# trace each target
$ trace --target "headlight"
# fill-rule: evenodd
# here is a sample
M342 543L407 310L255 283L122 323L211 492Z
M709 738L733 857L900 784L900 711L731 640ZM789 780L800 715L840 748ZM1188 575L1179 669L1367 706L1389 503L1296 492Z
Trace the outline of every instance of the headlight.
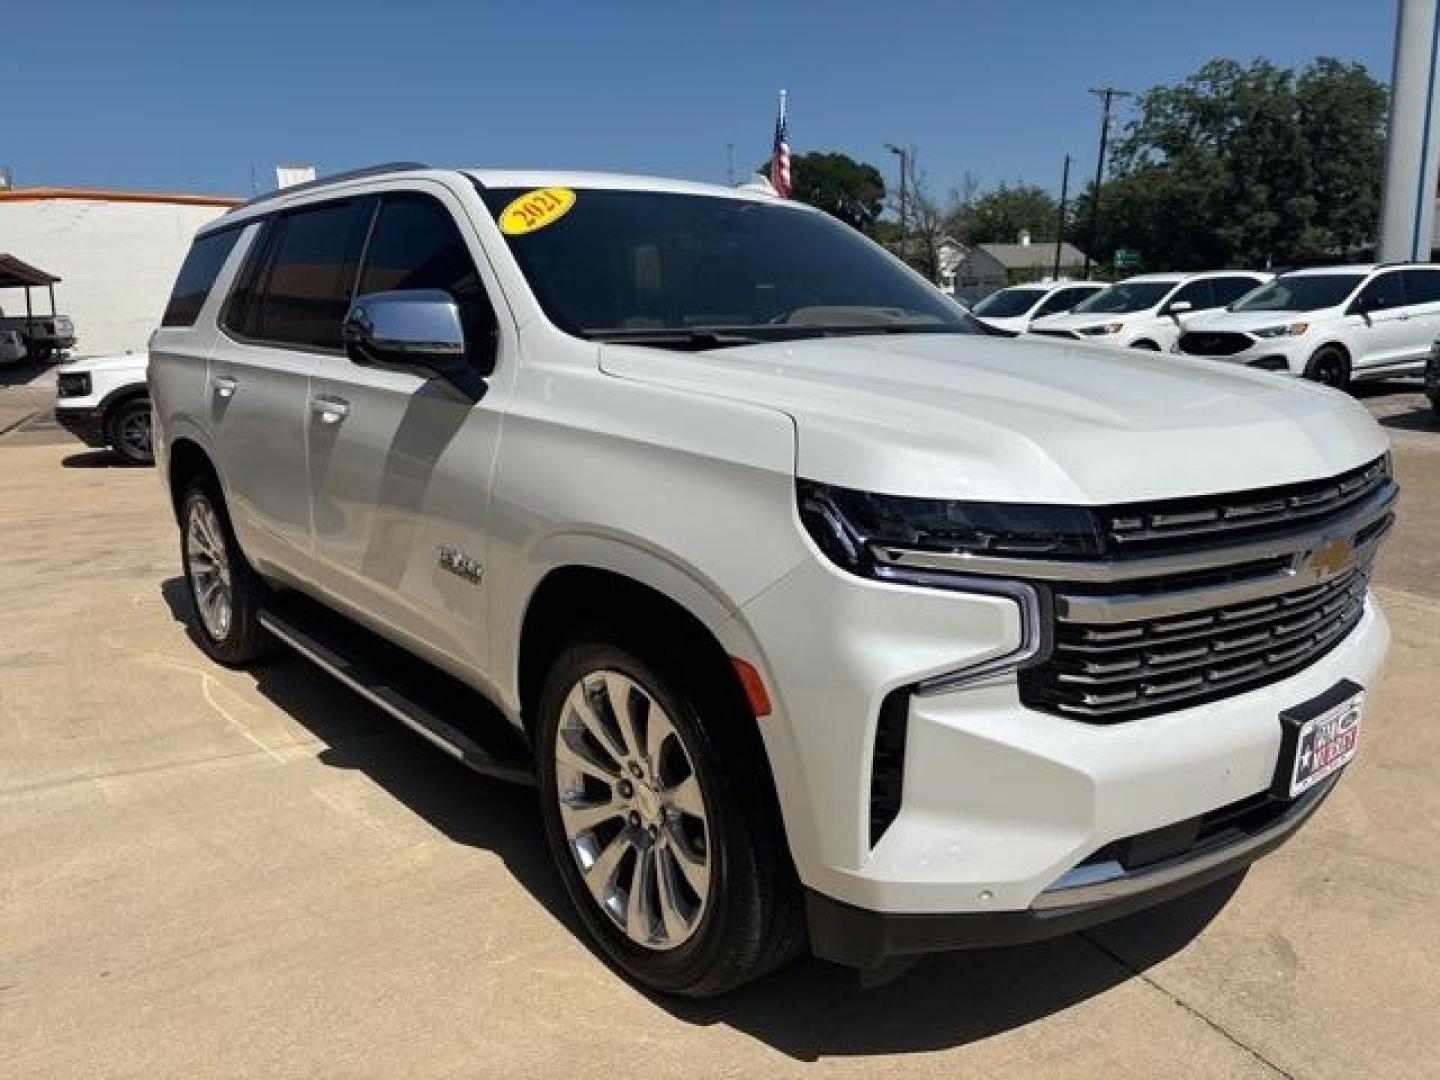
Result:
M83 373L68 373L60 374L57 379L57 396L62 398L87 397L91 391L90 374Z
M1077 333L1084 336L1095 336L1115 334L1120 332L1124 328L1124 324L1120 322L1113 322L1101 325L1087 327L1077 330Z
M869 577L893 577L884 567L886 549L999 557L1062 559L1094 558L1104 552L1104 539L1094 514L1086 508L1035 504L976 502L872 494L803 480L798 482L799 509L807 531L826 555L845 569Z
M1251 331L1252 335L1258 338L1267 339L1286 337L1297 337L1303 335L1308 329L1308 323L1304 322L1291 323L1293 324L1268 327Z

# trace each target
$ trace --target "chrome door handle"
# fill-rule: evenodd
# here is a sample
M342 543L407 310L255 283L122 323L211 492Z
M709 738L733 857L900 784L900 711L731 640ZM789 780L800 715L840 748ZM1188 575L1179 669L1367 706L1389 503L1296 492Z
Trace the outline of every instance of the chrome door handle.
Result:
M318 395L310 399L310 408L312 413L316 414L322 423L331 424L337 423L342 420L348 415L349 403L340 398L326 395Z
M238 380L229 376L215 376L212 381L215 391L220 398L228 398L232 397L238 387Z

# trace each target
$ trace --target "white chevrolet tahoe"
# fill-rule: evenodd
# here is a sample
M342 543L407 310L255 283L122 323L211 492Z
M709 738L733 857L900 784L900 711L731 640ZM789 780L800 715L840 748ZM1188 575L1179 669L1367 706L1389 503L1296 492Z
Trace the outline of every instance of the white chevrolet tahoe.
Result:
M151 432L151 409L147 383L147 355L129 353L115 356L86 358L65 364L57 370L55 415L57 422L87 445L98 448L109 447L123 460L132 464L150 464L153 460Z
M1131 277L1083 300L1067 313L1035 319L1029 326L1030 333L1107 345L1169 352L1186 326L1202 312L1222 308L1268 280L1271 275L1241 271L1199 273L1156 273Z
M1384 435L1358 404L1325 388L1201 362L1053 341L988 337L947 298L857 232L816 210L756 192L602 174L439 170L395 165L287 189L231 211L198 234L150 354L158 464L174 503L198 641L221 664L248 665L278 638L477 771L536 785L549 850L587 931L616 968L660 992L714 995L780 964L800 950L878 974L926 951L1040 939L1112 918L1237 872L1290 836L1318 808L1358 749L1364 701L1388 648L1388 628L1366 585L1396 497Z
M1316 267L1287 273L1238 300L1229 309L1200 316L1188 323L1175 348L1180 353L1301 376L1343 390L1356 381L1423 374L1433 341L1440 336L1440 266L1428 264L1393 264L1385 265Z

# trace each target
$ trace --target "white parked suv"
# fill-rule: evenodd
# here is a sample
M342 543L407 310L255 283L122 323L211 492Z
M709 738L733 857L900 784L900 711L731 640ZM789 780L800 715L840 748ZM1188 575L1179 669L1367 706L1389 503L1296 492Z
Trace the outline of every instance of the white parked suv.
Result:
M1269 274L1235 271L1205 273L1157 273L1130 277L1081 302L1069 313L1034 320L1029 327L1031 333L1155 351L1170 351L1184 328L1201 312L1226 306L1271 278Z
M1316 267L1287 273L1237 301L1228 311L1207 314L1188 323L1176 346L1178 352L1302 376L1343 390L1352 382L1395 376L1423 374L1433 341L1440 336L1440 266L1424 264Z
M1106 288L1105 283L1058 280L1053 282L1018 285L999 290L981 299L970 309L972 314L993 329L1017 334L1026 330L1034 319L1068 312L1082 301Z
M1040 339L995 338L898 260L824 213L759 192L601 174L389 167L292 187L231 211L198 234L150 353L159 471L173 500L198 641L218 663L248 665L278 638L479 772L537 784L545 841L586 930L617 969L660 992L715 995L784 962L802 948L861 969L886 969L924 951L1039 939L1116 917L1236 872L1300 828L1356 753L1364 695L1379 673L1389 634L1366 584L1396 497L1383 433L1358 403L1322 388L1258 373Z
M110 447L124 460L133 464L150 464L153 460L151 433L151 411L147 380L148 356L143 353L81 359L65 364L57 370L55 415L57 422L87 445L98 448Z

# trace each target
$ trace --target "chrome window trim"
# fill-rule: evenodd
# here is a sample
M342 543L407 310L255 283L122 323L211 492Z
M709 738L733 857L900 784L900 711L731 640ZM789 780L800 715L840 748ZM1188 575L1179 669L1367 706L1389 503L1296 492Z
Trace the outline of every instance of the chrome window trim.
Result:
M1309 528L1267 540L1211 547L1191 552L1125 560L1053 560L998 557L959 552L938 552L872 545L870 551L879 566L901 569L1085 583L1113 583L1213 569L1286 556L1302 556L1332 539L1352 537L1390 512L1400 489L1393 481L1387 481L1378 490L1342 516L1326 519Z

